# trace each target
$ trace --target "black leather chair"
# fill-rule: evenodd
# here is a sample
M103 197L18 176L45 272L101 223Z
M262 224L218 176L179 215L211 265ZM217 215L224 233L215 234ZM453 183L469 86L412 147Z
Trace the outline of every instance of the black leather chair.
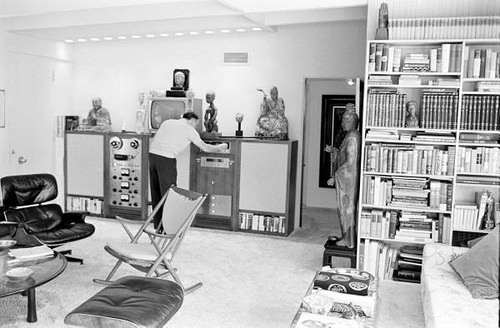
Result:
M43 204L56 198L58 193L57 183L55 177L50 174L33 174L27 175L6 176L0 179L1 191L3 206L8 209L3 211L3 216L6 221L19 223L25 230L28 234L33 236L43 243L51 247L55 247L60 246L69 242L79 240L88 237L94 233L95 227L91 224L84 222L87 212L68 212L64 213L58 204ZM83 259L75 258L70 256L71 250L62 252L69 261L75 261L83 264Z

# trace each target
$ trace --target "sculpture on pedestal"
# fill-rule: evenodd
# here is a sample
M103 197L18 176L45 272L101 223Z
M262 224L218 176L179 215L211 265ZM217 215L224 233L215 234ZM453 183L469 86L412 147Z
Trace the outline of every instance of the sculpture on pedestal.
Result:
M328 181L328 185L332 185L336 187L338 215L340 220L341 232L341 236L332 236L328 238L335 242L336 246L346 247L351 249L356 247L356 233L357 207L359 195L360 148L361 146L361 136L358 130L358 116L355 111L353 104L347 104L346 109L342 117L342 127L346 133L341 145L338 149L332 146L325 147L325 151L329 152L334 165L334 177Z
M264 94L261 106L261 113L257 122L257 126L255 134L258 137L271 137L280 140L288 140L288 121L284 114L285 110L284 100L278 96L278 90L276 86L273 86L270 90L270 97L268 97L262 89L257 89Z

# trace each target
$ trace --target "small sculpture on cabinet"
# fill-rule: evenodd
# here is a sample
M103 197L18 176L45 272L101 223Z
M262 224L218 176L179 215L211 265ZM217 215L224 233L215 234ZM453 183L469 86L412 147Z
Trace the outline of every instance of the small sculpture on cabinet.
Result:
M405 127L414 128L418 128L419 126L419 120L417 114L417 103L414 101L408 101L406 105L406 110Z
M102 107L102 98L98 97L92 98L92 109L89 111L86 119L84 119L81 129L85 131L95 131L106 132L111 131L111 120L109 111L106 108Z
M209 106L206 110L204 118L204 125L207 133L217 134L218 130L218 124L217 120L218 110L214 104L215 98L215 93L214 91L210 91L206 93L206 101L209 105Z
M239 136L239 137L243 136L243 131L241 129L241 124L243 120L244 116L244 114L242 113L238 113L235 115L235 119L238 124L238 128L235 132L235 136Z
M268 137L280 140L288 140L288 121L284 114L285 110L284 100L278 96L278 90L276 86L273 86L270 90L271 97L268 97L262 89L256 89L264 94L261 106L261 112L257 124L255 135L258 137Z

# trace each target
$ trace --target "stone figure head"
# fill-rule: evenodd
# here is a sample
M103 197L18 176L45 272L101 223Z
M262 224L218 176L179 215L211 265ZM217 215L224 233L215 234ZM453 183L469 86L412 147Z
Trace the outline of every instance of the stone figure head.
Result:
M275 101L278 99L278 88L275 86L273 86L270 90L270 95L272 100Z
M215 92L213 91L208 91L206 94L206 101L208 104L212 104L215 99Z
M186 91L189 89L189 76L190 74L188 69L174 69L173 74L173 87L177 90L184 89L182 90Z
M92 99L92 106L94 110L99 110L102 106L102 99L100 97L96 97Z
M342 117L342 127L344 131L349 131L357 129L358 125L358 116L354 108L354 104L350 103L346 105L346 109Z
M179 71L174 74L175 87L184 87L185 79L185 74L182 72Z

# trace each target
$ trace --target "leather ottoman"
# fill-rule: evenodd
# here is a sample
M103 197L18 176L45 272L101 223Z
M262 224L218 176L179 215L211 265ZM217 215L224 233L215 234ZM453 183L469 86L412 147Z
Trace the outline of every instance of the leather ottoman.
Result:
M178 284L172 281L146 277L127 276L119 279L107 286L75 309L66 316L64 321L66 324L87 327L104 327L109 328L122 327L161 327L166 324L182 305L184 292Z

